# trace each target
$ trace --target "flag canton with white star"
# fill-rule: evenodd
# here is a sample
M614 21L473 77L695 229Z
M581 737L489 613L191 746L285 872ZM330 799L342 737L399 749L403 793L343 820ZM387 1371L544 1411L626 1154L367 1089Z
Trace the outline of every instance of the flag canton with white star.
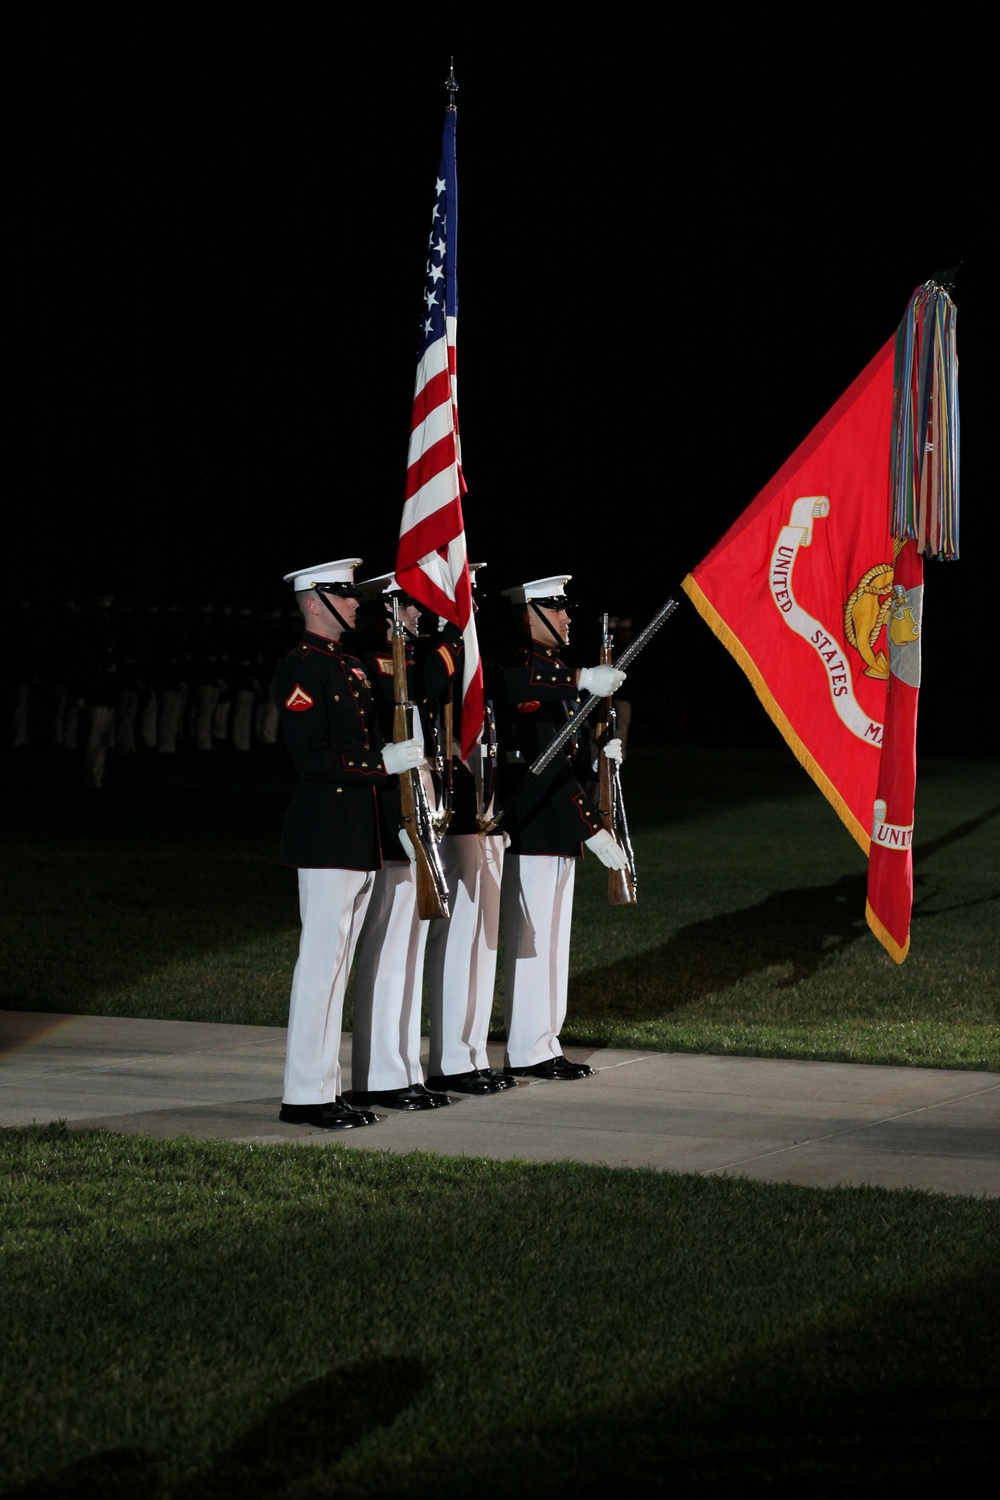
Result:
M456 248L457 244L457 192L455 142L455 114L449 110L446 120L428 247L427 273L423 297L424 303L417 354L422 355L428 346L445 334L445 318L457 316Z

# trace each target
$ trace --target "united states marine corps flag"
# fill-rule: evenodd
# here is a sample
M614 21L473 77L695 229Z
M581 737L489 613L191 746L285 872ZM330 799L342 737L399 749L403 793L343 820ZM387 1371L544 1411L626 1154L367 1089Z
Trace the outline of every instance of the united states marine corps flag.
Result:
M954 306L945 288L929 282L914 293L896 337L887 343L681 587L742 667L774 722L869 858L867 915L870 927L897 963L908 954L912 888L916 718L923 594L923 556L958 556L958 412Z

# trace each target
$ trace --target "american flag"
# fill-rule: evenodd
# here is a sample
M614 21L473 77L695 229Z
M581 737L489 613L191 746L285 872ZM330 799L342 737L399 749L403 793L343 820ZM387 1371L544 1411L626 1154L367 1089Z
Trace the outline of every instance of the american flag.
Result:
M457 406L456 349L457 307L456 244L457 240L456 111L453 106L446 111L441 162L436 182L408 456L408 472L395 574L398 584L420 603L462 630L464 640L461 727L462 754L467 757L475 744L483 724L483 679L473 611L461 500L466 487L462 471Z

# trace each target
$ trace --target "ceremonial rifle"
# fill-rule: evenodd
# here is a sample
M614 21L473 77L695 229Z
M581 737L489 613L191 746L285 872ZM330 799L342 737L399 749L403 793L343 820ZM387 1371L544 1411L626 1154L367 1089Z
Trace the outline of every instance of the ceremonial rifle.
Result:
M599 752L599 810L602 824L620 846L628 861L623 870L608 869L608 902L614 906L635 904L637 900L637 886L635 856L630 841L621 787L618 763L607 756L604 749L608 742L616 737L616 713L612 696L603 699L602 716L595 727L595 737ZM602 639L600 662L604 665L613 665L608 613L602 615Z
M454 748L453 683L449 682L447 693L443 706L444 752L441 769L443 796L441 806L435 820L435 828L440 838L446 832L453 815Z
M447 885L429 806L419 766L402 773L399 777L402 825L414 849L418 917L422 919L450 917ZM392 643L394 694L393 738L397 741L414 738L414 723L420 720L414 704L408 700L404 625L399 615L397 598L393 596L393 630Z
M528 774L538 776L544 770L595 709L602 700L589 692L576 712L557 733L528 769ZM623 652L616 664L622 671L637 656L652 636L678 607L678 601L670 598ZM480 833L489 834L497 826L516 799L522 787L528 783L526 774L492 817L480 819Z

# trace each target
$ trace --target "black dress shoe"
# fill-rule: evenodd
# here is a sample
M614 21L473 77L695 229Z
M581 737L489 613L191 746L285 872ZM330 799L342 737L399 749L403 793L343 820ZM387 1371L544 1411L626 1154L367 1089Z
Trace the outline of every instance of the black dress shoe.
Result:
M378 1123L378 1118L375 1113L365 1110L356 1109L346 1104L343 1098L338 1097L334 1102L324 1104L296 1105L282 1103L278 1117L282 1122L304 1125L330 1130L345 1130Z
M498 1083L500 1089L509 1089L518 1087L517 1080L509 1070L505 1071L497 1070L492 1068L488 1068L484 1070L486 1076Z
M527 1077L555 1081L570 1081L593 1075L593 1070L588 1064L574 1063L560 1055L536 1064L520 1067L512 1067L508 1070L518 1077Z
M432 1089L480 1096L498 1093L508 1087L507 1083L500 1080L499 1075L492 1076L489 1070L474 1070L456 1075L437 1075L428 1077L428 1083Z
M352 1104L357 1105L372 1105L404 1111L430 1110L448 1105L452 1102L446 1093L433 1092L421 1084L417 1084L393 1090L373 1091L352 1091Z

